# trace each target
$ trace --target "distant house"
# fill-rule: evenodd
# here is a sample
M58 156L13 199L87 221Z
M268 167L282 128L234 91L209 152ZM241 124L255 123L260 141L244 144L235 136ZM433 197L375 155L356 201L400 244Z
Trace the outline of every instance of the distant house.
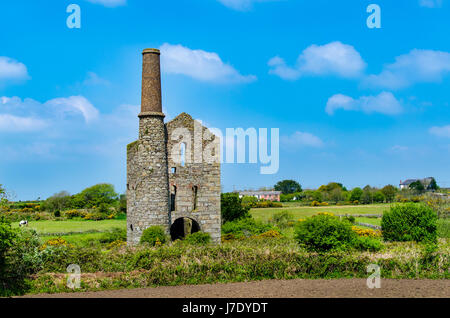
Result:
M427 177L429 178L419 179L408 179L404 181L400 181L400 186L399 184L400 189L408 189L411 184L417 181L419 181L423 184L425 189L428 189L430 185L430 184L434 178L432 177Z
M251 196L256 198L259 200L263 200L280 201L280 199L281 191L240 191L239 194L240 199L244 196Z

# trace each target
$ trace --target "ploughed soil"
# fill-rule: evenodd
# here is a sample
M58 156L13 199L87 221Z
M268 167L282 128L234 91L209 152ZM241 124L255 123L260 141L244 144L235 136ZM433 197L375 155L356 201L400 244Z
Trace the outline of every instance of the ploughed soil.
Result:
M381 279L381 287L372 289L367 287L366 279L305 280L298 279L294 280L271 280L252 282L205 285L193 285L147 288L137 289L107 290L109 291L58 294L45 294L25 296L25 297L76 298L231 298L308 298L312 297L325 298L338 298L342 297L353 298L400 298L404 297L413 298L425 298L429 297L450 298L450 280L405 280Z

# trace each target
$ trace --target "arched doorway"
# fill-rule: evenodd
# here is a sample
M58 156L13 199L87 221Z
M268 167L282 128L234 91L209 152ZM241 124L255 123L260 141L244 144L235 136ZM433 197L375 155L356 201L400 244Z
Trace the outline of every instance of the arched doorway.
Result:
M188 235L191 234L195 233L200 231L200 227L198 223L198 222L193 219L185 217L183 217L175 220L170 229L170 234L173 241L178 239L182 239Z

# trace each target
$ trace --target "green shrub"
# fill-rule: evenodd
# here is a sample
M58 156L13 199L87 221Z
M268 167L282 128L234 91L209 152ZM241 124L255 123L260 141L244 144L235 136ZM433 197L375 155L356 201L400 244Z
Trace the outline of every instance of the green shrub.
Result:
M422 204L408 203L406 204L397 204L391 207L390 210L384 213L381 222L382 230L384 239L390 241L418 241L416 242L427 241L434 242L437 238L437 214L429 207Z
M163 244L166 242L167 238L165 232L163 228L159 226L152 226L144 230L140 240L140 243L148 243L152 246L154 246L158 244Z
M87 213L84 217L85 220L90 220L95 221L104 220L108 217L106 215L101 213L95 212L93 213Z
M21 293L26 287L26 280L30 275L38 272L43 266L42 252L40 249L40 240L37 234L34 230L26 229L20 229L9 231L8 226L4 227L0 224L0 245L2 245L3 252L0 256L0 296L6 296L13 294ZM5 237L5 227L9 233L8 238ZM8 246L5 252L4 246Z
M344 218L344 219L353 224L355 224L356 220L354 216L350 215L346 215Z
M230 222L226 222L222 227L222 234L226 235L227 234L233 234L235 238L243 238L261 234L273 229L271 225L262 223L264 222L256 221L251 218L246 218L248 219L243 219Z
M266 200L262 201L258 201L255 205L254 208L278 208L283 207L282 203L274 201Z
M6 219L2 217L0 219L0 280L3 276L5 267L6 259L6 255L9 250L13 245L14 239L16 238L17 232L16 230L12 229L10 222L6 221Z
M357 249L358 250L364 250L373 251L373 252L381 250L383 246L383 244L379 239L371 237L358 236L352 243L353 248Z
M242 205L242 200L237 193L222 193L221 196L221 213L223 222L233 221L239 219L246 218L250 217L249 211L250 207Z
M65 212L64 215L67 219L72 219L76 217L84 217L86 216L86 212L79 210L73 209L75 210L70 210Z
M325 251L337 249L346 249L350 248L357 237L357 234L352 229L351 223L346 221L342 221L337 217L323 214L321 215L316 215L298 223L295 230L295 237L301 245L305 246L308 249L314 251Z
M28 276L28 275L37 273L42 266L43 263L41 247L41 241L36 231L32 229L20 229L13 241L13 245L8 255L8 265L16 278L20 279Z
M269 220L269 224L270 223L282 229L286 228L292 225L293 225L294 219L294 215L287 211L276 212Z
M244 196L241 198L241 202L242 206L246 207L253 208L257 205L258 201L258 199L256 197L252 196Z
M55 212L54 210L54 216L57 217L61 217L61 213L60 210L56 210Z
M97 209L96 208L97 213L106 215L110 214L110 210L108 205L105 203L101 203Z
M111 243L117 241L121 241L125 242L127 239L127 233L126 229L120 228L113 228L113 229L103 234L102 235L99 240L102 243Z
M205 245L209 244L211 240L211 236L209 233L203 232L196 232L194 233L189 235L185 237L184 241L194 245Z

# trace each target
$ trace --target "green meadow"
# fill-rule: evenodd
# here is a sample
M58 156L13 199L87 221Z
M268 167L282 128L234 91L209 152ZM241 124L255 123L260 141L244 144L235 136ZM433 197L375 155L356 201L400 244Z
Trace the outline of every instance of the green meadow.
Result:
M29 222L29 228L35 229L44 241L57 237L61 237L73 244L86 242L92 240L98 240L103 233L116 228L126 228L126 220L112 220L90 221L79 219L74 220L56 221L33 221ZM263 222L268 222L271 217L276 213L283 211L288 211L293 215L295 220L310 217L320 212L328 212L337 215L346 215L382 214L389 208L389 204L360 205L354 206L334 206L314 207L300 206L293 204L284 204L284 207L280 208L253 209L250 211L253 218ZM448 237L449 229L449 220L439 220L439 231L442 237ZM366 223L381 226L381 218L356 217L356 222ZM17 221L12 227L18 227Z
M254 219L266 222L276 213L283 211L288 211L293 214L295 219L299 219L309 217L316 214L320 212L327 212L332 213L336 215L343 215L347 214L351 215L366 214L383 214L383 212L389 209L390 205L388 204L361 205L345 206L323 206L319 207L297 206L293 204L284 204L283 203L284 207L278 208L253 209L250 211ZM371 219L372 221L378 219ZM366 222L369 223L374 223L372 222Z

